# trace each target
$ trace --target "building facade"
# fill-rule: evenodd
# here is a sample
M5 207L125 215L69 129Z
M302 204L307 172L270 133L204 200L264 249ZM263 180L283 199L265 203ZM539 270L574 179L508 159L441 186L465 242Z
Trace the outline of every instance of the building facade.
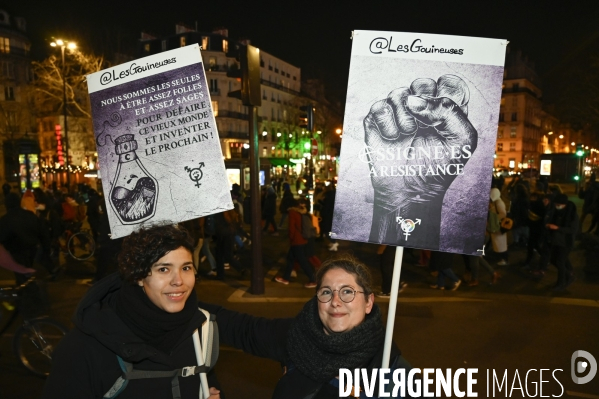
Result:
M247 189L249 182L249 170L248 166L249 152L249 123L248 107L243 105L238 95L241 85L236 50L238 46L250 44L249 40L233 41L228 38L228 29L219 29L206 33L178 24L174 35L160 38L143 33L139 45L139 57L146 56L196 43L200 44L202 51L202 57L220 139L223 156L231 182L243 184ZM300 127L301 106L312 105L318 110L320 104L302 93L301 69L260 49L261 106L257 108L259 139L259 152L261 168L265 173L267 181L270 177L285 177L303 174L307 163L305 159L309 152L306 143L313 139L318 139L321 156L331 147L325 144L322 134L323 130L317 124L314 133ZM316 162L317 172L324 176L327 169ZM340 117L337 123L341 126Z
M38 186L40 182L37 135L37 129L34 114L30 51L31 44L26 32L26 23L25 19L11 15L0 8L0 179L4 182L8 182L14 187Z

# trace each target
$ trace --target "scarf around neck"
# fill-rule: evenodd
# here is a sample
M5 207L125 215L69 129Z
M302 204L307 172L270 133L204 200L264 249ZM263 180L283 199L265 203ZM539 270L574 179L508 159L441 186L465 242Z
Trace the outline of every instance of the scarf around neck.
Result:
M383 326L379 307L374 303L371 313L367 315L361 324L346 332L328 335L324 332L324 328L319 316L317 298L313 297L296 317L289 332L287 347L291 362L306 376L319 382L327 382L339 374L339 368L347 368L351 369L366 367L381 348L383 344L385 332Z
M115 305L115 311L121 320L131 329L133 333L147 344L167 354L178 344L194 315L198 310L197 299L195 289L191 291L183 309L176 313L169 313L157 307L148 297L141 286L127 282L123 282L121 288L118 292Z

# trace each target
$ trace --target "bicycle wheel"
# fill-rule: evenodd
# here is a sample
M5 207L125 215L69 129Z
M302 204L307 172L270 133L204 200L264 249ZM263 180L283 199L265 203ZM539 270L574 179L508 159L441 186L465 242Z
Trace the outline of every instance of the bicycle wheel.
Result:
M35 375L44 377L50 374L52 356L53 352L57 344L63 336L67 333L67 329L63 325L52 319L46 318L38 318L25 321L23 324L16 332L13 341L13 348L16 356L22 365Z
M80 231L70 236L67 247L70 255L77 260L85 260L89 258L94 254L96 246L92 236L89 232L85 231Z

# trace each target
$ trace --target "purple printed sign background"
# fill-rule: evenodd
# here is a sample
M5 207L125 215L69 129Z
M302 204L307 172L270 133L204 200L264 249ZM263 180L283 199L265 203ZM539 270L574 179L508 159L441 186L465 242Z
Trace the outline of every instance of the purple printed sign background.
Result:
M183 221L233 208L218 135L202 63L197 63L91 93L92 114L101 175L111 228L112 238L126 236L143 224Z
M479 255L483 248L503 77L503 66L496 66L365 56L353 56L351 60L333 227L333 237L340 239ZM427 108L437 108L443 121L424 123L413 115L426 112ZM406 139L411 133L405 133L402 129L426 132L418 139ZM461 120L463 126L456 128L453 120ZM441 97L450 97L455 104L451 105ZM400 97L402 90L411 97ZM383 113L395 114L390 120ZM415 156L416 160L406 160L406 156ZM435 170L440 171L437 176L428 173ZM408 173L409 165L415 166ZM389 105L381 105L384 99ZM420 94L430 89L431 93Z

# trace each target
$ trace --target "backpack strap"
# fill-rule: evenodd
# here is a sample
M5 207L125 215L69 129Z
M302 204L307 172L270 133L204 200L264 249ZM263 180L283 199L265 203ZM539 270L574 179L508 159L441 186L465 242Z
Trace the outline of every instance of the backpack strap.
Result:
M181 399L181 395L180 391L178 377L187 377L207 372L209 367L203 366L190 366L179 369L165 371L151 370L135 370L132 364L123 360L120 356L116 356L122 371L122 376L119 377L111 388L104 394L103 399L112 399L118 396L127 386L130 380L140 379L171 378L171 382L173 399Z
M135 370L132 364L123 360L118 354L117 359L123 375L118 378L110 389L104 394L103 399L114 399L127 387L129 380L152 378L171 378L172 395L174 399L181 399L179 383L179 377L186 377L195 375L208 373L215 365L219 354L219 340L218 327L216 321L216 316L199 307L199 310L205 315L206 319L201 328L202 332L201 340L205 344L201 346L204 359L204 365L198 366L190 366L168 371L148 370ZM206 393L205 397L209 396Z

